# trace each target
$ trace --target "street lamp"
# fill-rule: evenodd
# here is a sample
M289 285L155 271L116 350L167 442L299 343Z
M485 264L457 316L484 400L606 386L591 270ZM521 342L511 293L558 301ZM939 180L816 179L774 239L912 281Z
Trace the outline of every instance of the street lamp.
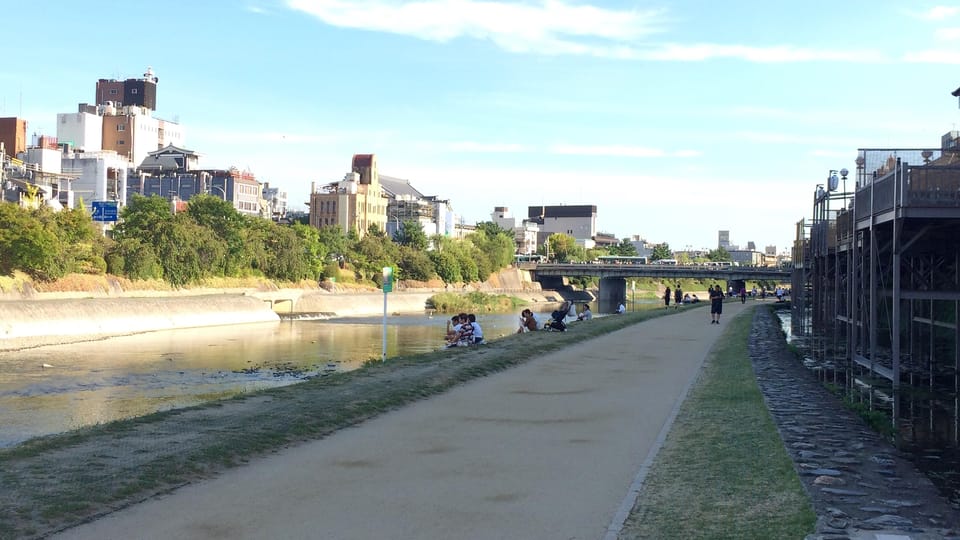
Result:
M219 190L221 192L223 200L226 201L227 199L224 189L218 186L212 185L211 186L211 193L213 189Z
M846 196L847 198L846 182L849 171L845 168L838 170L830 170L827 183L828 191L832 192L837 190L840 179L843 183L843 191L842 193L844 201L844 207L846 207ZM839 172L840 178L837 177Z

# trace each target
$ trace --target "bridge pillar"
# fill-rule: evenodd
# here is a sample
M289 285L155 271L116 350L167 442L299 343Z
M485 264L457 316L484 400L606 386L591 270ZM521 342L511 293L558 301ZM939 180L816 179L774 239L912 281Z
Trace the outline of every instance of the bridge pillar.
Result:
M746 287L746 281L741 279L741 280L727 280L728 292L730 287L734 288L733 289L733 294L738 296L741 289ZM727 291L724 291L726 295Z
M617 277L607 277L599 279L598 302L598 313L615 313L618 306L621 302L626 304L626 279Z

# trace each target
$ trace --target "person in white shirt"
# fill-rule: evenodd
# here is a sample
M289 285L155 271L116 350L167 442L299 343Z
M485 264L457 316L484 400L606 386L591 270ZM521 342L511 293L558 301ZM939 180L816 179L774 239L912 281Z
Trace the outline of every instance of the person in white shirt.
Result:
M617 308L617 311L615 311L619 314L621 314L625 313L625 305L622 303L620 303Z
M473 344L480 344L483 340L483 335L481 327L476 321L476 316L472 313L468 315L468 324L471 324L473 327Z

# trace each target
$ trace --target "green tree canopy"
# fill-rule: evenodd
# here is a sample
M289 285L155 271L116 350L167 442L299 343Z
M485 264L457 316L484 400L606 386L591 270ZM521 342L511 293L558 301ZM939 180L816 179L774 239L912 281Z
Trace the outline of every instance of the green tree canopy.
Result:
M628 256L638 256L639 254L635 246L628 239L624 239L617 244L610 247L609 250L609 255Z
M548 236L547 243L549 247L550 259L563 263L571 261L576 252L576 241L574 237L563 233L555 233Z
M726 249L722 247L718 247L717 249L709 251L706 256L708 260L718 262L728 261L732 261L732 257Z
M673 258L673 254L668 243L665 242L655 245L652 251L651 257L651 261Z
M424 251L428 245L428 239L421 223L418 220L412 219L402 221L399 228L393 235L393 241L402 246L407 246Z

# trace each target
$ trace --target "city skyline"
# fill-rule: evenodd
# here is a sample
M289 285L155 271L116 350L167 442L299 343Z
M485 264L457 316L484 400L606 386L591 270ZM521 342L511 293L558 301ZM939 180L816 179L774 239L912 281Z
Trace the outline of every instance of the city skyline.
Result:
M732 244L789 249L797 221L810 215L815 185L825 183L830 169L853 169L857 148L938 147L941 135L956 128L957 100L949 94L960 85L960 8L935 3L853 2L837 5L823 1L764 10L704 2L626 2L424 0L420 2L292 0L202 3L170 2L163 11L139 4L86 3L84 11L21 3L7 11L13 19L31 22L8 27L9 42L27 44L17 58L0 68L0 115L27 118L30 133L56 135L56 114L75 111L77 102L92 102L96 79L138 77L150 65L159 77L156 116L183 124L186 148L202 153L204 166L249 168L263 181L287 191L291 209L305 208L311 186L341 180L355 153L377 153L382 174L410 180L420 192L448 199L466 222L487 221L495 206L507 206L516 217L535 205L597 205L597 229L623 238L635 235L679 249L717 246L717 231L728 230Z

